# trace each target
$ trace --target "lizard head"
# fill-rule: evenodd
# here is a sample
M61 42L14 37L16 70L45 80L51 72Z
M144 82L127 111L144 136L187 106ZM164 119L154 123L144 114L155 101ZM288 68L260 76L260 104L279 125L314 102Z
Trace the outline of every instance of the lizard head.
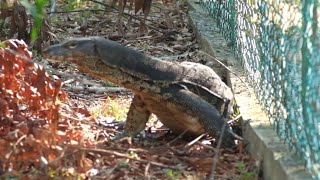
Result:
M49 59L60 61L65 61L65 60L73 62L78 60L80 59L96 57L97 55L95 44L95 41L96 37L85 37L83 38L76 38L67 40L59 44L53 45L44 50L43 53L44 57L48 58Z

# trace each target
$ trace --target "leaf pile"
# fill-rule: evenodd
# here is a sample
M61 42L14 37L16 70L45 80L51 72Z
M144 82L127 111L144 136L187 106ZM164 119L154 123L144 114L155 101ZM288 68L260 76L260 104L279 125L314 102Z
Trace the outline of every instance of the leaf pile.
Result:
M45 161L51 156L58 155L50 151L46 150L56 143L56 134L59 117L59 112L60 101L68 99L66 93L61 90L61 80L52 81L49 77L44 68L30 61L31 53L27 50L27 46L23 41L15 40L8 40L1 44L0 51L0 138L0 157L6 157L2 159L2 171L15 170L25 164L28 168L31 164L39 167L40 160Z

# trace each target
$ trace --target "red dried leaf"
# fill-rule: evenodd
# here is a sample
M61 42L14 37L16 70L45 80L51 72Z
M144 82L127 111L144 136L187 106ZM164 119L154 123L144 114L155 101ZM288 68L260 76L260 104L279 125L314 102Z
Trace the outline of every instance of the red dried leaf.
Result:
M91 116L90 112L87 108L83 108L75 107L70 109L74 110L73 111L84 115L86 117L90 117Z
M0 115L7 116L10 114L9 111L9 106L6 100L0 98Z
M5 43L6 47L11 49L21 54L22 55L23 55L28 58L31 58L32 56L32 54L29 50L28 52L28 47L24 41L23 40L12 39L5 41Z
M2 92L0 94L0 98L7 97L8 106L3 106L1 113L5 116L5 113L14 115L14 117L21 117L17 115L25 117L41 118L51 120L58 117L58 113L57 109L59 108L55 103L59 95L66 95L61 89L61 82L52 82L44 68L30 61L31 53L27 50L27 46L23 41L15 40L9 40L4 42L6 48L0 48L0 85ZM46 111L49 110L48 112L41 114L40 112Z

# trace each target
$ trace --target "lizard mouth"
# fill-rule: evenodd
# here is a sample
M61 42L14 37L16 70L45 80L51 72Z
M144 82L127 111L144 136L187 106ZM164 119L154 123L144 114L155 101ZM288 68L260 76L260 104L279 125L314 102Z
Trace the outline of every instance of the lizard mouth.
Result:
M43 57L44 57L50 60L57 61L69 61L73 62L80 59L84 59L87 55L84 53L80 51L75 50L62 47L58 46L54 46L46 49L42 52Z
M66 52L68 51L64 49L62 50L57 50L54 48L48 48L42 52L43 57L44 57L47 59L58 62L65 61L73 62L74 63L78 64L78 62L86 61L90 59L90 60L94 60L99 59L97 56L93 55L88 55L82 52L78 51ZM71 51L70 49L69 51Z
M43 57L45 57L47 59L54 61L68 61L73 62L82 57L83 59L83 56L66 56L60 55L62 56L56 55L44 54Z

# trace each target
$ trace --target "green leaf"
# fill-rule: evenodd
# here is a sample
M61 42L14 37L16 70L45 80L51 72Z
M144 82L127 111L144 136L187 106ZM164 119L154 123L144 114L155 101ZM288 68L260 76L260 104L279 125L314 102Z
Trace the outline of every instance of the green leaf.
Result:
M31 3L27 0L20 0L20 2L30 13L33 18L34 22L34 26L32 27L31 36L31 41L34 41L37 37L41 29L43 20L43 11L48 2L48 0L35 0L35 3L33 4Z

